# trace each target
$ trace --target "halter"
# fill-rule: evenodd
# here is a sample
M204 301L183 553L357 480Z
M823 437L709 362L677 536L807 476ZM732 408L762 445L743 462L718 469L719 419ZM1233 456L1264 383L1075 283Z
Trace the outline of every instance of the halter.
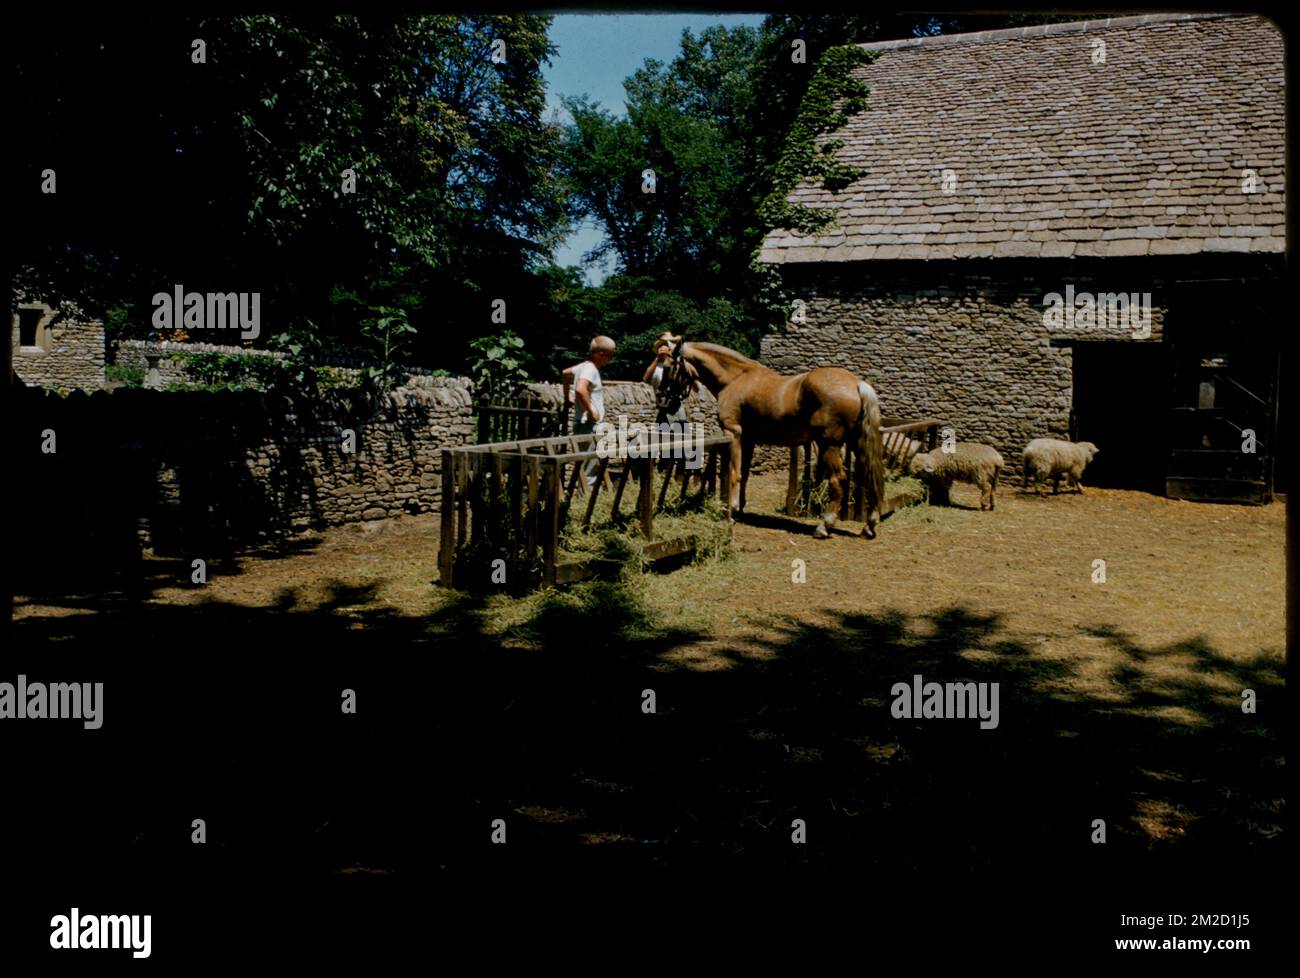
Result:
M663 345L672 345L672 354L663 366L663 375L660 385L660 391L665 401L674 400L681 402L688 398L692 384L698 377L697 371L683 356L684 339L679 336L674 336L666 332L657 339L653 347L656 354Z

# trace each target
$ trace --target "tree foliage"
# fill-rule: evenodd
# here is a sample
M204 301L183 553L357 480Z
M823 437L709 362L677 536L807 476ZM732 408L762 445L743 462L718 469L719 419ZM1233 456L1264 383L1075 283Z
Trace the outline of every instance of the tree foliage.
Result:
M117 25L87 23L59 36L56 44L24 46L12 68L20 133L10 164L19 185L34 185L42 169L58 172L58 194L20 194L22 227L28 232L15 292L72 300L111 321L119 333L144 332L151 296L181 282L188 291L261 291L265 333L305 328L334 352L381 355L386 332L359 329L399 309L419 335L412 352L422 358L442 361L463 351L469 336L490 328L490 300L509 295L533 274L565 230L564 196L555 170L562 134L544 122L541 64L553 51L546 36L548 17L293 14L211 18L168 15ZM445 327L457 322L461 350L447 350ZM206 45L205 64L192 61L193 39ZM493 41L504 41L505 61L493 61ZM343 193L346 176L355 175L356 193Z
M767 229L809 219L785 200L795 181L810 176L836 191L855 175L838 163L824 135L868 95L851 77L860 41L1051 20L1054 15L936 18L912 15L772 14L759 27L685 32L671 62L647 60L625 80L626 113L619 116L582 98L567 100L570 125L547 122L541 67L552 54L546 16L292 13L213 17L175 13L129 17L115 11L17 31L46 39L13 47L10 62L11 145L5 161L15 193L18 268L11 270L12 296L67 301L105 320L112 337L146 334L153 294L182 284L187 291L260 291L264 324L259 343L296 354L336 353L465 370L500 343L471 345L476 338L517 335L538 377L581 359L593 334L607 333L621 343L612 376L640 377L651 338L664 329L757 353L759 337L789 315L778 273L752 260ZM618 271L599 288L585 287L579 269L556 267L549 256L576 220L596 220ZM57 194L34 193L46 168L57 172ZM510 312L507 323L492 320L499 299ZM204 62L193 59L195 38L204 42Z
M595 260L612 251L617 272L586 303L604 313L605 330L629 348L620 368L626 376L640 376L636 355L648 355L648 340L665 328L757 353L760 336L783 322L791 309L776 272L753 261L766 232L778 225L808 230L824 225L828 214L790 205L786 197L801 179L812 178L833 191L843 190L858 174L836 158L837 141L824 138L870 98L865 85L851 74L871 56L855 45L874 40L992 28L1057 19L1059 15L978 16L777 14L767 17L759 29L718 27L683 33L678 54L669 64L649 59L625 81L626 116L618 116L581 98L565 102L573 120L566 135L561 167L570 192L571 218L595 220L605 231L605 240L587 259ZM641 174L646 168L656 171L656 193L642 193Z

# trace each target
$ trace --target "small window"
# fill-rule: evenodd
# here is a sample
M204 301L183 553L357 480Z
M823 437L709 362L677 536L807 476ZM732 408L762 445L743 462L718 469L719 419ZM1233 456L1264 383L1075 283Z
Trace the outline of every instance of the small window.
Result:
M39 341L41 332L39 328L41 321L45 314L44 310L37 308L19 308L18 313L19 321L20 347L27 348L44 348Z

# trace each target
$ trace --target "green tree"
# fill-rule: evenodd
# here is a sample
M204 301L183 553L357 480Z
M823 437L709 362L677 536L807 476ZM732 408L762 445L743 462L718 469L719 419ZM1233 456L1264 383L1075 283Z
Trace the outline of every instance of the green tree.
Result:
M669 64L649 59L625 81L626 116L617 116L581 98L565 102L573 120L566 135L562 167L570 192L571 218L597 220L607 237L586 259L615 255L617 272L596 291L608 332L635 345L665 328L721 342L753 354L762 335L786 316L789 306L776 271L753 262L765 233L781 223L806 225L811 216L787 205L786 195L801 178L815 178L834 188L844 187L855 174L837 161L824 135L869 98L866 86L851 79L851 69L864 61L863 52L847 46L875 40L999 27L1056 19L1061 15L965 16L779 14L767 17L759 29L718 27L682 34L679 53ZM641 171L655 170L656 193L642 193ZM621 356L616 370L639 376Z
M372 309L402 309L417 331L412 355L427 361L465 355L468 338L491 327L484 301L525 284L565 230L565 201L556 168L562 133L545 123L541 64L551 55L546 17L300 14L194 18L176 15L129 19L75 24L39 45L19 48L14 66L15 130L42 134L16 142L7 164L24 184L48 165L60 175L57 196L19 195L26 235L14 292L75 299L91 314L111 309L119 332L141 331L148 325L151 295L180 282L188 289L262 292L263 340L286 328L314 331L328 350L376 356L383 344L359 330ZM206 41L207 63L196 66L189 58L194 37ZM460 340L455 353L440 336L451 322Z

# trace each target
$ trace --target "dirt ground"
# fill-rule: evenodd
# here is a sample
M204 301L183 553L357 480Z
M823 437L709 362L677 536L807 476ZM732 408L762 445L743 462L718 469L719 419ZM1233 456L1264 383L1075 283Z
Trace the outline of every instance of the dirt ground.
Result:
M958 486L952 507L918 506L896 512L870 542L842 530L824 542L811 537L812 523L776 515L785 478L772 474L751 483L750 518L734 527L735 555L621 585L586 585L568 595L524 599L470 598L435 587L438 521L429 515L336 529L299 541L293 556L250 555L214 569L204 588L171 584L183 575L163 560L130 620L160 641L172 632L255 635L279 642L275 658L322 640L341 651L327 662L400 660L435 670L455 717L433 724L431 736L449 739L444 762L457 771L466 819L512 811L519 835L540 851L575 844L634 853L771 853L792 811L820 820L817 842L802 859L831 859L883 837L897 842L864 856L876 865L908 864L909 839L937 857L984 864L1041 849L1083 860L1087 827L1100 816L1127 852L1198 844L1226 856L1273 849L1282 819L1280 720L1285 634L1284 508L1193 504L1132 492L1094 489L1042 498L1003 486L995 512L978 512L976 489ZM933 681L989 680L1001 683L1001 725L985 733L955 721L894 721L889 712L891 686L916 674ZM94 633L93 617L116 622L125 597L18 599L16 622L33 639L74 640ZM341 841L349 865L399 866L402 856L385 851L358 857ZM648 733L639 699L647 687L658 694L657 728ZM1255 690L1260 712L1242 714L1242 690Z
M1124 635L1136 646L1152 650L1201 639L1230 659L1283 658L1285 633L1285 506L1280 502L1261 507L1194 504L1135 492L1099 489L1044 498L1003 487L995 512L980 513L976 489L957 485L952 506L902 509L885 521L875 542L857 538L858 523L841 524L830 541L815 540L810 520L789 520L775 511L785 494L783 478L769 474L751 482L749 508L755 523L739 522L735 529L736 559L686 568L654 581L654 591L689 596L670 612L694 623L708 622L718 634L673 653L697 669L725 668L731 656L710 653L772 638L789 621L831 624L837 615L892 609L919 616L946 602L1000 615L1007 630L1034 642L1037 655L1091 660L1087 636L1070 643L1062 637L1090 627ZM289 595L298 609L320 608L343 585L367 588L368 602L413 615L434 613L447 598L436 586L437 517L426 515L343 527L304 538L304 552L285 558L270 554L241 558L237 574L217 574L202 592L185 586L157 589L152 603L201 604L216 601L263 608L283 604ZM59 614L52 606L20 603L17 616ZM1162 656L1148 664L1152 675L1178 667L1179 657ZM793 583L794 559L805 561L805 582ZM1104 583L1093 583L1095 560L1105 560ZM343 617L356 608L335 602L329 608Z

